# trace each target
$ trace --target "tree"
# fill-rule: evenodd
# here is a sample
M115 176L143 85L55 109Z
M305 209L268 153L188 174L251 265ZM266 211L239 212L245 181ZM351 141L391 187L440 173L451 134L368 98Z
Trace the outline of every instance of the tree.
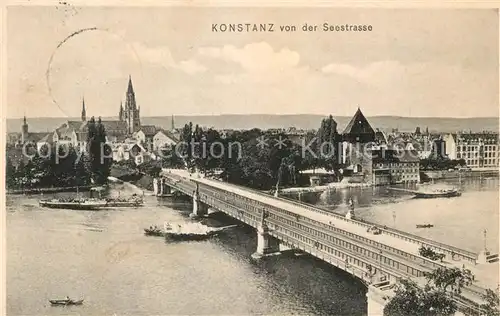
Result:
M168 168L175 168L173 169L185 167L184 166L184 162L182 158L179 153L176 152L176 148L175 145L171 145L166 148L164 148L161 152L161 163L163 167Z
M384 308L384 316L404 316L451 315L455 313L457 309L457 305L453 299L453 294L460 294L462 288L472 282L473 276L470 270L455 268L441 268L441 267L431 272L424 274L427 280L427 284L423 287L411 280L407 279L401 279L396 286L395 295Z
M331 114L329 117L322 120L321 125L318 131L317 136L318 141L315 145L317 148L317 153L319 157L319 164L323 167L328 170L333 170L338 168L339 162L339 148L340 136L337 131L337 124Z
M110 146L106 142L106 133L104 125L102 123L101 118L99 118L97 123L97 125L93 116L88 123L87 151L89 155L89 167L94 183L99 184L105 184L109 175L112 163L112 159L111 155L112 151Z
M498 290L496 291L489 289L487 289L485 294L483 295L483 299L487 302L481 305L480 304L480 308L483 312L485 316L498 316L500 315L499 306L500 300Z
M395 295L384 308L384 316L418 316L451 315L455 313L456 309L456 305L452 299L442 291L427 285L423 288L413 281L408 279L402 279L396 286Z
M89 185L91 181L90 173L88 171L86 167L88 165L87 161L89 157L82 152L79 152L75 162L74 161L75 175L75 185L78 186L82 186Z
M193 126L191 121L189 124L185 124L185 125L180 136L181 144L179 150L179 152L181 156L186 163L188 169L192 169L193 168L192 159L193 153L192 149L193 135Z
M424 276L438 288L446 292L450 292L454 294L460 294L463 287L468 285L472 283L473 276L470 270L466 269L461 269L456 267L452 268L439 267L439 268L432 271L428 273L424 273Z
M6 160L6 171L5 175L6 179L6 186L9 188L15 186L15 182L16 171L14 166L10 158L7 155Z

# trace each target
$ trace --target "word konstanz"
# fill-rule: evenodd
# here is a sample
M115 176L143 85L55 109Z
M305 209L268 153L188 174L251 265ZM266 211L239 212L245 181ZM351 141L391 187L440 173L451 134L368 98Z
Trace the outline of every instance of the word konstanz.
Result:
M274 23L259 23L261 24L249 23L228 24L222 23L224 24L212 24L212 32L274 32L275 28Z

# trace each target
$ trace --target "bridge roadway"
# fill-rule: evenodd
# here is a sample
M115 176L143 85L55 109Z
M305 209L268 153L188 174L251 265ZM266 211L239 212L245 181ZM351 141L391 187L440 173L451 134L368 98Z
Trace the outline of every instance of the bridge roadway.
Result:
M350 220L319 209L306 207L301 203L273 197L260 192L214 180L192 176L182 170L171 170L163 174L168 185L192 197L198 185L200 201L254 227L260 225L262 211L266 209L268 216L265 221L269 229L269 234L285 245L303 250L353 274L368 284L378 277L385 276L391 281L403 277L411 277L422 282L424 272L428 272L440 267L452 265L448 263L436 262L418 255L418 248L420 244L409 240L412 236L407 233L404 239L385 232L376 236L366 230L372 225ZM459 302L464 306L470 305L468 301L476 301L485 290L475 283L465 289ZM466 251L458 252L457 248L449 247L448 252L469 255ZM370 274L368 266L372 268ZM441 243L439 247L444 247Z

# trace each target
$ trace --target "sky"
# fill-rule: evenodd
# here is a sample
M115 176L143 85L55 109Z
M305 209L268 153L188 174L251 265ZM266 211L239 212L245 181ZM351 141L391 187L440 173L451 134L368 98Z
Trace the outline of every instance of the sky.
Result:
M498 34L498 10L489 9L416 9L333 8L102 7L28 6L7 8L7 117L79 117L84 96L88 116L117 116L120 104L124 100L129 74L132 79L141 116L241 114L311 114L351 116L359 106L366 116L385 115L423 117L485 117L498 116L499 101ZM273 23L275 32L213 32L212 25L226 23ZM323 22L331 25L352 24L372 25L372 32L322 32ZM297 32L280 32L279 25L296 25ZM318 26L317 32L304 32L300 29L305 23ZM73 36L63 42L73 32L93 28Z

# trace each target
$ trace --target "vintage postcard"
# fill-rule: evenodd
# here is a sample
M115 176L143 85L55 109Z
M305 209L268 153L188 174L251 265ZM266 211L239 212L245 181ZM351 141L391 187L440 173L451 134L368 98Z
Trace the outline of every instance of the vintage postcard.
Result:
M454 7L293 5L168 5L151 3L134 6L58 2L44 5L12 3L4 8L3 139L1 200L5 203L5 314L11 316L40 315L413 315L499 315L499 11L492 7Z

